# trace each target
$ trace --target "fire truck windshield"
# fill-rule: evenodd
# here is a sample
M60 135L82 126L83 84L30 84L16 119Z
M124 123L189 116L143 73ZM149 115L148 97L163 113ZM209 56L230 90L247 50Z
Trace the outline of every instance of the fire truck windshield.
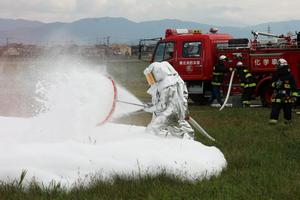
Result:
M172 42L163 42L158 44L154 55L154 61L157 62L158 62L171 59L173 57L174 47L174 43Z

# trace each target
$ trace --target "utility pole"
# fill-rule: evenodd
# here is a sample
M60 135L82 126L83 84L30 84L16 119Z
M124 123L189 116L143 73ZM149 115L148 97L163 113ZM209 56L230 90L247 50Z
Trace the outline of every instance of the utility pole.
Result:
M270 34L271 33L271 29L270 25L268 25L267 30L268 33ZM270 38L270 36L267 37Z
M107 41L107 46L111 45L110 44L110 36L107 36L106 40L107 39L106 43Z

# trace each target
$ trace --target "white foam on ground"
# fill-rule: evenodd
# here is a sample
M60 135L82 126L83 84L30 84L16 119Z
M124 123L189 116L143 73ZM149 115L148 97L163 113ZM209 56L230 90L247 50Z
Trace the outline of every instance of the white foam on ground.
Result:
M45 106L32 118L22 118L0 117L0 181L19 179L22 170L27 170L26 181L30 181L33 177L47 186L52 181L60 182L67 186L71 186L77 181L86 179L95 174L108 179L114 174L133 175L154 174L159 173L162 169L180 176L183 178L193 180L219 174L226 165L226 160L218 148L205 146L199 142L174 138L164 138L146 133L144 127L107 123L102 126L95 125L107 115L111 107L113 93L111 82L104 76L92 70L75 70L52 74L52 80L42 80L37 85L38 100ZM120 116L141 108L137 107L117 104L115 116ZM135 97L118 86L119 97L126 101L141 104Z

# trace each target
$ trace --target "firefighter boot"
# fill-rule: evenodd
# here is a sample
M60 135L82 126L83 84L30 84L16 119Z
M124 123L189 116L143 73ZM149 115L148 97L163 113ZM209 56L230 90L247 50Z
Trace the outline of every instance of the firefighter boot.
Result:
M220 105L221 107L224 103L221 98L218 98L217 101Z
M278 120L274 119L270 119L269 122L269 124L277 124L278 122Z
M244 101L242 102L243 104L244 109L245 108L249 108L251 104L251 102L249 101Z

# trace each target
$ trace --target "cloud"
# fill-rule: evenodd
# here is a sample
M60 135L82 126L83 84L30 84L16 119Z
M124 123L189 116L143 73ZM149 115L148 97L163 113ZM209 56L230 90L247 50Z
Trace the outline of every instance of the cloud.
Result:
M0 17L5 18L19 18L32 19L44 21L74 21L80 18L93 17L102 17L106 16L117 17L124 17L138 22L142 21L164 19L168 18L186 20L204 23L213 24L223 23L221 25L237 25L256 24L271 21L281 21L293 19L299 19L298 10L300 6L300 1L296 0L267 0L263 1L259 0L245 0L241 1L231 0L221 0L217 1L203 0L167 0L163 1L157 0L78 0L16 0L12 4L10 0L1 0L0 5Z

